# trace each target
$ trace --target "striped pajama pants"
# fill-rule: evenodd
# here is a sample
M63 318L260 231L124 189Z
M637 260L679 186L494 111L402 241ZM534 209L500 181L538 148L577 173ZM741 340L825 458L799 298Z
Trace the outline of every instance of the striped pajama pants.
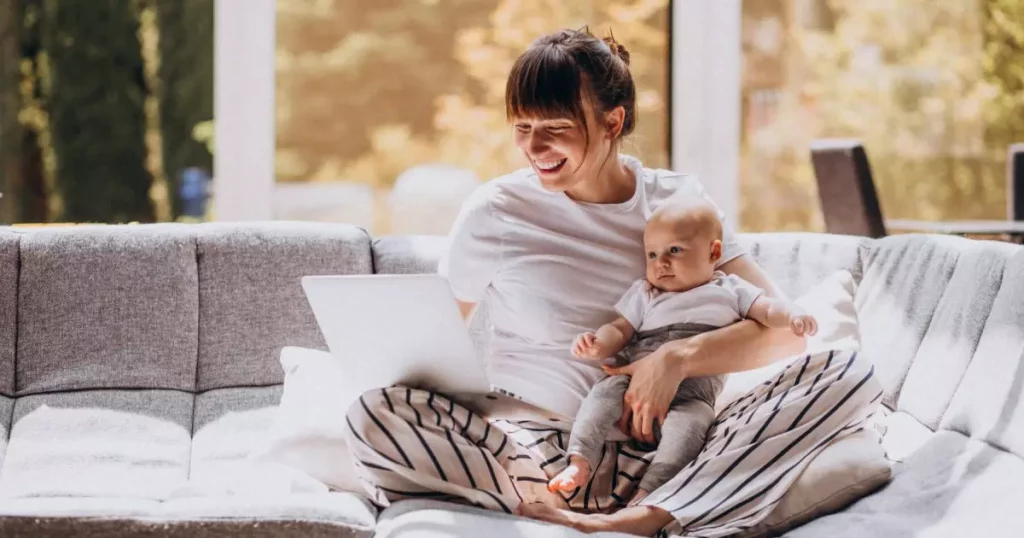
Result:
M348 410L349 446L360 478L374 502L382 506L401 499L430 498L460 502L511 514L520 502L540 502L559 508L583 512L610 512L621 508L629 500L654 454L634 449L632 443L606 442L589 483L568 494L548 492L546 482L567 466L565 451L571 425L517 421L487 421L442 394L396 386L367 392ZM805 466L829 443L862 427L879 403L883 392L869 361L848 350L812 354L794 359L783 371L723 408L709 431L703 451L675 477L640 502L667 510L676 519L659 534L707 537L728 536L758 523L769 514Z

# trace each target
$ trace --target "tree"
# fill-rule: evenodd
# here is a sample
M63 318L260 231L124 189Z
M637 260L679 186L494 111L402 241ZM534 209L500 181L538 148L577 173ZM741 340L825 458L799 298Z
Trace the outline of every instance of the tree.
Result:
M21 9L18 2L6 2L0 5L0 195L0 223L9 223L18 222L20 214L19 202L22 188L22 129L18 118L21 107L21 102L22 20Z
M433 137L436 99L456 89L465 87L474 94L473 83L462 70L453 53L459 29L484 23L493 4L485 0L446 0L443 5L417 0L327 0L312 3L305 0L279 0L277 4L278 130L277 175L282 182L313 177L338 180L342 163L359 157L371 149L375 129L399 126L412 136ZM376 178L352 178L371 182Z
M569 3L550 0L505 0L497 5L487 24L461 28L455 34L456 42L452 55L458 62L458 69L467 79L436 98L432 122L437 134L431 137L417 136L413 129L401 124L388 124L375 127L370 136L370 149L346 164L342 177L393 179L405 169L425 161L441 162L467 168L486 180L506 173L525 164L512 142L504 105L506 77L515 59L537 38L544 34L564 28L588 28L599 37L610 31L631 50L631 70L638 86L638 128L625 144L625 151L636 154L650 166L668 166L668 128L667 91L668 67L667 0L646 0L627 3L604 1Z
M155 215L149 197L152 178L146 168L145 121L144 103L146 95L142 58L138 38L138 20L133 3L122 0L46 0L42 21L42 32L49 76L44 92L56 161L56 186L63 200L62 210L53 219L80 222L107 222L152 221Z
M193 138L193 130L198 124L213 119L214 6L213 0L149 0L156 10L159 33L159 86L158 90L164 171L171 184L174 217L180 214L180 204L174 187L181 171L190 167L199 167L213 173L213 156L206 146Z
M53 185L52 148L48 143L50 136L47 114L44 105L44 80L46 56L42 47L42 26L41 21L43 10L42 0L19 0L18 4L20 11L17 21L22 26L19 38L20 54L19 62L20 72L13 82L20 88L19 105L17 109L19 135L21 139L20 153L13 157L17 163L13 173L20 173L20 183L17 194L11 195L18 207L16 218L11 222L47 222L62 204L60 194Z
M866 147L887 218L998 218L1005 215L1003 161L994 158L986 143L990 127L985 116L986 103L1005 91L990 83L982 74L985 59L982 11L974 0L831 0L828 26L807 26L795 16L786 21L786 84L781 90L775 122L750 136L742 220L757 229L812 229L820 227L814 178L809 164L808 149L813 138L848 137L861 139ZM772 170L749 164L771 162ZM1022 21L1019 17L1012 23L1019 29Z
M986 101L987 145L997 152L1012 143L1024 142L1024 0L989 0L983 4L984 14L984 56L982 65L985 79L995 90L991 99Z

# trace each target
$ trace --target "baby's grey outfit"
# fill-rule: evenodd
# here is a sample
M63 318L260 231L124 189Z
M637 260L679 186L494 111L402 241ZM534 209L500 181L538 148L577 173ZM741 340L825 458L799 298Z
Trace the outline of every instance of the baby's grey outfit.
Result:
M684 466L694 459L703 447L706 435L715 418L714 403L724 384L724 376L686 378L678 388L660 433L657 450L638 487L650 493L678 474ZM597 383L584 400L572 427L567 454L585 457L593 470L609 431L621 417L624 394L629 384L629 375L608 376ZM683 339L719 328L711 325L682 323L637 333L620 355L630 363L638 361L669 341Z

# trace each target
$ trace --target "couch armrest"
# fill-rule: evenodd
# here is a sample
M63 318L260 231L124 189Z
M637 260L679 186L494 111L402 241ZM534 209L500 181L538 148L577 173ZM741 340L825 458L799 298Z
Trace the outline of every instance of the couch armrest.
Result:
M441 257L448 247L449 241L448 236L432 235L395 235L382 237L373 241L372 248L374 272L380 274L403 274L432 273L436 272Z

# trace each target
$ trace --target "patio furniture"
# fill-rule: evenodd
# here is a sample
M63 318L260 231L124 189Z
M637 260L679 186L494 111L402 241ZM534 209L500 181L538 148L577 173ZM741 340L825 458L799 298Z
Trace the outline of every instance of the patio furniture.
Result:
M820 139L811 144L811 156L827 232L833 234L854 235L878 238L886 236L887 232L866 152L859 141L846 139Z
M1010 146L1007 157L1007 187L1008 215L1010 220L1017 221L1024 221L1024 143L1018 143Z
M970 235L997 236L1012 242L1024 243L1024 144L1014 144L1009 147L1007 157L1007 219L946 221L939 222L897 219L887 220L886 224L890 230L933 233L966 236Z
M1024 243L1024 144L1016 144L1009 147L1007 162L1007 204L1008 219L957 220L951 221L928 221L908 219L887 219L883 218L869 163L863 146L857 140L835 139L821 139L811 145L811 156L828 233L865 236L877 238L894 231L908 233L924 233L967 236L997 236L1006 241Z

